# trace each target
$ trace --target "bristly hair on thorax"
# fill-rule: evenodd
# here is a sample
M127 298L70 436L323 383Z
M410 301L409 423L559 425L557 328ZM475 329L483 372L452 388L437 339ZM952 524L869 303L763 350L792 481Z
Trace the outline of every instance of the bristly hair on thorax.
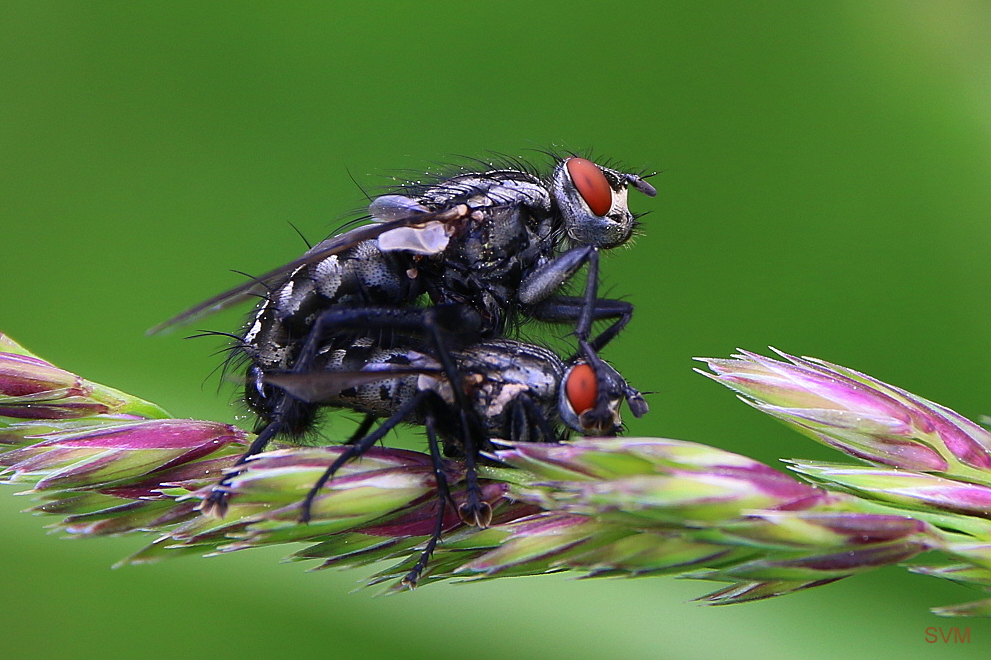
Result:
M386 182L367 190L351 175L352 180L365 198L370 202L376 195L397 194L417 198L425 191L456 177L511 171L519 172L532 177L534 181L549 186L552 172L556 164L569 157L585 158L605 167L648 178L659 173L644 167L631 168L621 160L611 157L596 157L592 148L576 150L553 146L547 149L528 149L538 155L539 159L511 155L507 153L492 151L485 157L458 155L442 161L427 162L424 168L399 169L380 175ZM367 211L367 206L355 208L339 215L331 234L339 233L373 220ZM639 213L636 218L641 217L647 213Z

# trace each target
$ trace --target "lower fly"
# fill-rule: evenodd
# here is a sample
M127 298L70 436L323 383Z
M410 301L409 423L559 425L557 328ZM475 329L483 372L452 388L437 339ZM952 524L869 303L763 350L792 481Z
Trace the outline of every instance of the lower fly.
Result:
M474 467L478 451L491 449L492 440L557 442L566 438L567 428L581 433L580 414L597 400L598 378L585 362L565 364L551 349L510 339L494 339L453 351L461 383L450 383L440 362L412 341L384 348L364 337L348 347L325 346L314 359L312 372L272 374L265 378L267 384L281 389L303 404L348 408L367 415L348 443L349 447L327 469L300 504L300 521L309 521L314 500L341 466L363 455L400 423L422 425L426 430L437 488L439 506L435 528L414 568L406 576L403 583L414 587L443 533L446 508L454 505L440 455L465 457L467 490L480 492ZM471 429L477 441L466 443L454 389L462 390L482 428ZM491 506L483 502L483 506L457 507L465 521L484 528L492 521ZM605 393L618 426L620 404L624 397L622 378L614 370L609 378L613 390ZM376 420L383 421L372 431Z

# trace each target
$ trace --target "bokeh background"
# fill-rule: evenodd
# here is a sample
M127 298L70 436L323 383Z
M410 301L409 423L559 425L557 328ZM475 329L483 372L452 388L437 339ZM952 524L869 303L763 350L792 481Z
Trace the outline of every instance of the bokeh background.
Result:
M692 356L725 356L738 346L759 351L769 345L857 368L973 416L991 412L991 6L983 2L702 2L548 3L514 0L485 4L457 2L3 2L0 11L0 329L61 366L160 403L176 415L233 420L233 388L207 376L218 363L216 341L144 336L144 329L241 279L229 269L260 272L298 255L303 245L289 223L317 239L364 199L354 181L372 189L398 170L424 168L455 155L526 154L554 145L593 152L656 171L657 199L634 198L635 210L650 210L634 249L617 251L603 264L607 289L636 303L637 317L607 354L632 382L653 394L651 415L630 423L631 432L705 442L774 463L781 457L838 458L741 404L729 392L691 372ZM1 645L7 657L341 657L745 658L982 657L991 641L991 621L938 619L926 608L979 597L971 591L893 568L773 601L710 609L687 603L713 585L666 579L571 581L558 576L465 586L439 585L392 598L350 593L362 575L329 571L308 574L269 551L111 571L110 564L141 546L139 537L71 542L44 534L44 520L16 513L30 503L7 487L0 492ZM971 626L971 644L925 644L926 627ZM233 331L241 312L214 317L196 327Z

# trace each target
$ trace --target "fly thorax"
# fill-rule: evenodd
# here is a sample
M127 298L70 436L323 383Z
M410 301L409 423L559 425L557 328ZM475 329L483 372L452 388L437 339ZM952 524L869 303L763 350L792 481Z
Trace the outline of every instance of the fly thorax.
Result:
M523 179L509 178L504 179L488 191L488 196L494 205L505 206L521 206L539 212L549 212L552 205L550 195L545 186L536 179L528 177ZM494 176L500 173L493 173Z
M520 207L507 206L490 210L486 241L492 251L504 256L518 253L526 248L529 241L529 234L524 220L525 210Z

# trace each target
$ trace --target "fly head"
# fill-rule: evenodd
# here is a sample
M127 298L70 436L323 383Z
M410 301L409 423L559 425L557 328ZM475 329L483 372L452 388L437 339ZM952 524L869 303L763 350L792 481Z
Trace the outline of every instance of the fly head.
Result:
M595 371L587 362L581 361L566 369L559 392L558 412L563 422L572 429L584 435L605 436L614 436L622 430L620 410L626 384L622 376L606 363L602 362L600 367L604 370L606 389L600 393L598 379ZM603 416L595 414L600 397L607 401L606 412Z
M635 226L636 216L629 210L627 197L629 185L652 198L657 191L639 175L622 172L598 165L587 159L578 157L569 157L557 164L552 177L552 193L564 220L565 231L572 240L579 244L603 248L612 248L623 244L631 237Z

